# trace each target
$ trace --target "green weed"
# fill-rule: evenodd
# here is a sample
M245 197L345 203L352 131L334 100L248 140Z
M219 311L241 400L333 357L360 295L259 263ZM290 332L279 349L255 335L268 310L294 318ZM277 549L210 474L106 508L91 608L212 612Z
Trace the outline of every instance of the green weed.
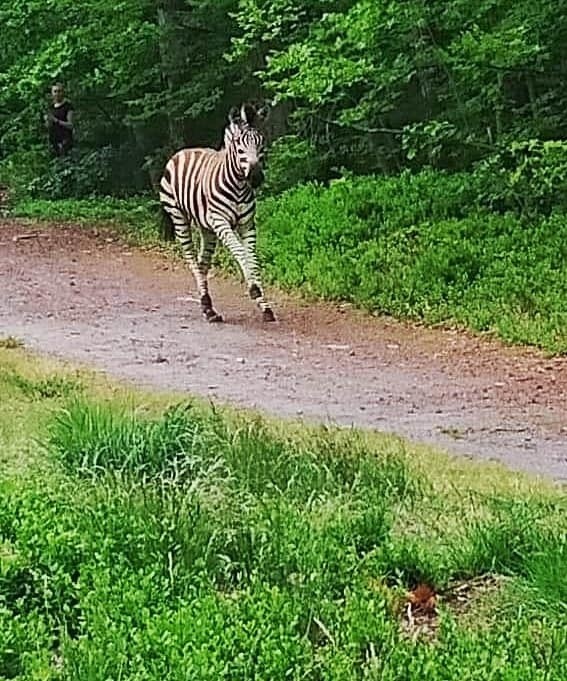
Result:
M0 368L0 384L3 383L12 389L16 389L29 399L34 400L57 398L67 398L73 394L81 391L81 385L80 381L72 377L56 375L37 379L27 377L20 373L9 369L4 369Z
M12 336L8 336L6 337L0 338L0 348L7 349L18 349L23 347L24 345L23 341L19 339Z

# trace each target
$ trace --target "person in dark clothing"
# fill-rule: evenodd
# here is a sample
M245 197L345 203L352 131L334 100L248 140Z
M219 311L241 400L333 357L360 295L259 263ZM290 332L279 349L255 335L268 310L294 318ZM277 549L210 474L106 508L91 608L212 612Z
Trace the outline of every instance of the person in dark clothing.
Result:
M49 141L53 152L56 156L65 156L73 146L73 106L65 97L64 86L60 83L55 83L51 89L52 103L46 115L46 126L48 130Z

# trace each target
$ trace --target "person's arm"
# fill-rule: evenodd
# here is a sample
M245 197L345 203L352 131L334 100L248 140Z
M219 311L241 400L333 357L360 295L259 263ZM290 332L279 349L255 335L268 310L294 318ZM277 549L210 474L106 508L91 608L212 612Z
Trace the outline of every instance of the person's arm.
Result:
M70 130L74 129L73 128L73 110L69 110L67 114L67 120L65 121L53 118L60 126Z

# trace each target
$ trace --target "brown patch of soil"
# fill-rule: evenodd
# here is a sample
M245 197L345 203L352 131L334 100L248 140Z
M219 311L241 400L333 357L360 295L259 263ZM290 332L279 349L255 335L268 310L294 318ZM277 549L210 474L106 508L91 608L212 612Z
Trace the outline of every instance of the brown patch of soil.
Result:
M64 224L44 226L6 219L0 223L0 334L20 337L33 349L89 364L138 383L186 391L284 416L374 428L433 444L470 457L499 460L514 468L567 480L567 358L548 358L534 349L506 347L500 342L452 329L436 329L369 316L344 306L301 301L272 291L278 323L266 325L238 282L217 276L212 282L213 301L227 323L211 326L202 320L191 277L180 261L160 253L131 248L109 232Z
M500 593L507 580L504 576L493 574L485 574L463 581L457 581L451 584L440 594L435 593L433 589L427 585L422 584L407 594L405 604L401 611L401 627L404 634L413 640L435 641L438 635L440 607L451 612L462 621L470 619L480 625L485 617L492 611Z

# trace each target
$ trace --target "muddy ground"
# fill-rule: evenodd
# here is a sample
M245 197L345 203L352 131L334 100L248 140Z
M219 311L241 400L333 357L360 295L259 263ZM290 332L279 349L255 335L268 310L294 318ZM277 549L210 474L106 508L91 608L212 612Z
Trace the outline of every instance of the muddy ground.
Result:
M567 358L547 358L536 350L510 347L454 329L429 329L380 317L372 317L343 306L308 303L271 291L279 321L266 325L238 282L218 277L212 280L213 300L227 322L212 326L202 320L190 276L178 260L163 254L131 248L106 231L62 224L39 227L25 221L1 220L0 225L0 335L15 335L36 350L93 366L143 385L182 390L284 416L373 428L394 433L471 457L499 460L514 468L567 481Z

